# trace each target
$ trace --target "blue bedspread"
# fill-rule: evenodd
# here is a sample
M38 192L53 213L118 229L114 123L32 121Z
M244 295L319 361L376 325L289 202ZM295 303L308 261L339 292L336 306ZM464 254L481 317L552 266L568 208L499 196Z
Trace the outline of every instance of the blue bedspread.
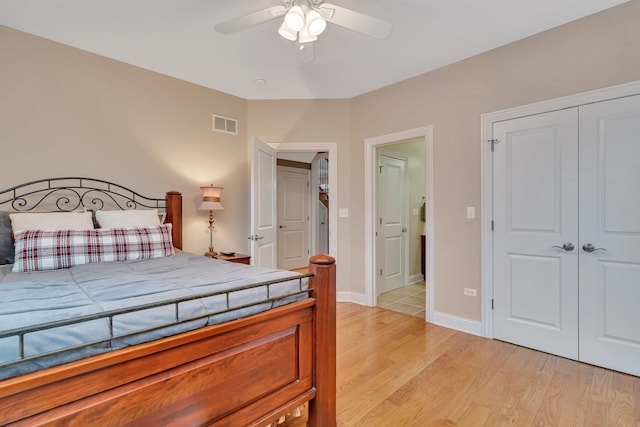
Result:
M11 265L0 266L0 332L22 327L140 305L174 298L235 289L241 286L296 275L288 271L266 269L211 259L186 253L180 252L173 256L140 261L87 264L67 269L25 273L11 273ZM271 303L261 303L245 308L236 308L293 293L299 289L299 280L293 280L271 286L268 297L266 286L230 292L228 299L226 294L180 303L178 313L179 320L210 314L204 318L131 337L112 340L83 349L0 368L0 380L91 355L217 323L247 316L271 308ZM104 318L25 335L23 356L27 357L101 339L111 338L109 322ZM169 305L115 316L112 325L114 335L136 331L173 322L176 316L175 305ZM0 338L0 364L20 359L18 337ZM274 305L281 305L300 298L284 298ZM221 314L214 314L229 309Z

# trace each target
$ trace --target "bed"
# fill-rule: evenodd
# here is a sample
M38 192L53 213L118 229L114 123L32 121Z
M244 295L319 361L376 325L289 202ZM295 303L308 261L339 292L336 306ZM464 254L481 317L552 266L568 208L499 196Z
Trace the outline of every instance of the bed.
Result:
M171 235L172 251L166 258L82 264L42 271L8 272L19 264L18 250L28 232L15 232L15 262L0 267L0 333L0 421L0 425L61 425L198 426L202 425L267 426L306 403L310 426L335 426L335 260L323 254L310 258L309 275L276 277L282 273L182 253L182 195L171 191L163 198L148 198L112 182L76 177L38 180L0 192L0 211L103 211L108 209L155 210L167 218L158 228ZM29 326L7 320L9 315L29 306L20 298L11 306L10 297L28 294L38 304L53 304L56 298L79 312L71 321L65 313L53 321ZM52 350L35 339L51 333L72 343ZM106 326L109 332L89 329L92 339L78 338L78 321ZM119 288L121 277L134 278L135 288ZM136 315L148 322L131 329L128 322ZM2 358L3 347L6 354L16 342L18 355ZM21 318L37 318L37 310L28 308ZM49 282L62 287L49 297ZM152 290L161 294L159 302L148 299ZM248 304L236 297L241 294L253 294ZM202 273L181 269L195 266L207 269ZM111 233L108 229L88 232L91 236ZM28 292L18 288L15 280L27 283ZM125 307L111 305L115 299L127 302ZM170 311L176 311L173 321L164 323ZM71 294L83 296L68 303ZM33 348L44 348L44 356ZM207 278L225 276L225 280Z

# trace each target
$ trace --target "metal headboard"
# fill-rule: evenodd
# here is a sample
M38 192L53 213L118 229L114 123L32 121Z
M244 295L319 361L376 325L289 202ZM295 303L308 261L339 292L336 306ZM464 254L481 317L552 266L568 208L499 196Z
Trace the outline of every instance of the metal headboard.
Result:
M25 212L33 211L40 207L42 209L65 211L72 211L80 209L87 209L100 210L106 206L123 210L142 208L155 208L166 211L167 203L165 198L149 198L120 185L99 179L76 177L62 177L37 180L16 186L0 192L0 207L8 204L14 211Z

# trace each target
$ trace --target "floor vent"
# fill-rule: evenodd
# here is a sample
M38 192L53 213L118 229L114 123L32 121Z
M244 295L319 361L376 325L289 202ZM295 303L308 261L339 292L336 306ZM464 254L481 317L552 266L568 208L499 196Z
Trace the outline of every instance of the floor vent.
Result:
M213 130L232 134L237 135L238 133L238 120L236 119L226 117L217 115L213 115Z

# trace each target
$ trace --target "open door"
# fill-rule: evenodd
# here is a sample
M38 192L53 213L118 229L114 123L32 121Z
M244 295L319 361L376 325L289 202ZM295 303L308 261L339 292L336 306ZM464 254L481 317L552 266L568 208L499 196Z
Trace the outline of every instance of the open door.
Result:
M379 218L377 228L377 249L378 253L377 262L377 269L379 273L377 284L377 294L384 293L398 288L407 285L407 272L408 268L407 255L407 188L408 184L407 167L408 159L406 155L378 148L378 173L377 178L378 204L377 213Z
M257 266L271 268L276 268L277 258L277 162L276 151L271 147L253 136L251 144L251 234L248 239L252 241L251 248L251 264Z

